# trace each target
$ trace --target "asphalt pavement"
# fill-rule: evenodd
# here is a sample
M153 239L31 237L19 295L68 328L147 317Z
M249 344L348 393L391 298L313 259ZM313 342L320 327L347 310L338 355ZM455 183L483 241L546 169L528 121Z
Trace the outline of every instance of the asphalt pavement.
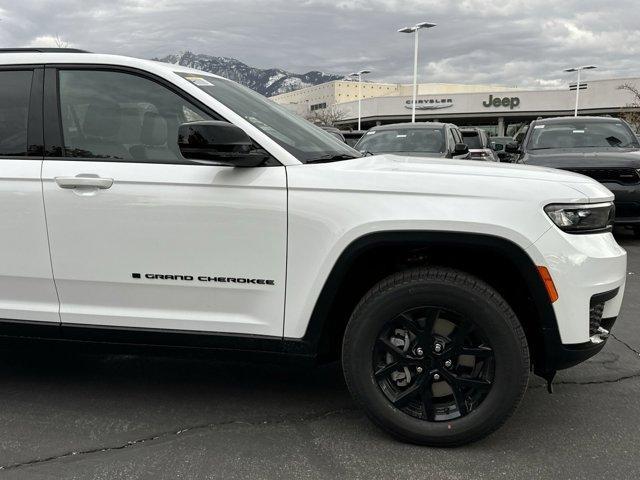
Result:
M0 479L342 479L548 479L631 479L640 476L640 241L623 231L616 236L629 253L627 288L623 309L613 331L614 335L599 355L579 366L559 373L552 396L546 392L545 383L533 376L521 407L505 426L485 440L458 449L435 449L402 444L376 429L352 403L337 364L310 369L259 364L226 363L208 360L152 358L128 355L37 354L31 351L0 353Z

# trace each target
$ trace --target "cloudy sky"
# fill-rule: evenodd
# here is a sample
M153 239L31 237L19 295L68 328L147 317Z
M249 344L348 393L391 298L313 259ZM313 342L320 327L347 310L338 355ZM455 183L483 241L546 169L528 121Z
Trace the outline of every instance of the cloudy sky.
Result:
M255 0L67 0L47 1L25 0L0 0L0 46L54 46L56 37L73 46L97 52L121 54L149 58L187 50L197 53L234 57L256 67L279 67L299 73L314 69L341 74L362 68L372 68L371 80L411 82L413 38L409 35L397 33L397 28L423 21L437 23L438 27L421 33L420 68L421 81L473 83L496 83L512 86L557 86L574 79L561 71L566 67L582 64L596 64L599 69L588 73L591 78L640 75L640 0Z

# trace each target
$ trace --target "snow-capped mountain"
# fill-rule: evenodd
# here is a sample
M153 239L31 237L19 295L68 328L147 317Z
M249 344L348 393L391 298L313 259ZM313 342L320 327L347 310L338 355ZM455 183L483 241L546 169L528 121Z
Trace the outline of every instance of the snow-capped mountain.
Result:
M317 71L312 71L302 74L291 73L281 69L262 69L251 67L236 59L225 57L218 57L202 54L196 54L189 52L178 53L161 58L153 58L160 61L198 69L213 73L238 82L266 96L271 96L292 91L306 87L344 78L343 76L324 73Z

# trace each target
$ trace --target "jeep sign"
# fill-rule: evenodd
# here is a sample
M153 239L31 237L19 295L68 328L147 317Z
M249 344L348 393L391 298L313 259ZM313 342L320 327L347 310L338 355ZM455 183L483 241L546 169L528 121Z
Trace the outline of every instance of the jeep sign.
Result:
M484 107L509 107L509 109L513 109L519 106L520 102L519 97L502 97L504 98L496 97L494 98L492 94L490 94L488 100L484 101L483 104Z

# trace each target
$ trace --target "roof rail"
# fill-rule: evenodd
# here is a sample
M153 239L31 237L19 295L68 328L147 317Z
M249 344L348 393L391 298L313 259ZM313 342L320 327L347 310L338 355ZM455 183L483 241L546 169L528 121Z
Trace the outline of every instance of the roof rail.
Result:
M91 53L87 51L79 49L71 48L51 48L25 47L20 48L0 48L0 53L9 53L28 52L51 53Z

